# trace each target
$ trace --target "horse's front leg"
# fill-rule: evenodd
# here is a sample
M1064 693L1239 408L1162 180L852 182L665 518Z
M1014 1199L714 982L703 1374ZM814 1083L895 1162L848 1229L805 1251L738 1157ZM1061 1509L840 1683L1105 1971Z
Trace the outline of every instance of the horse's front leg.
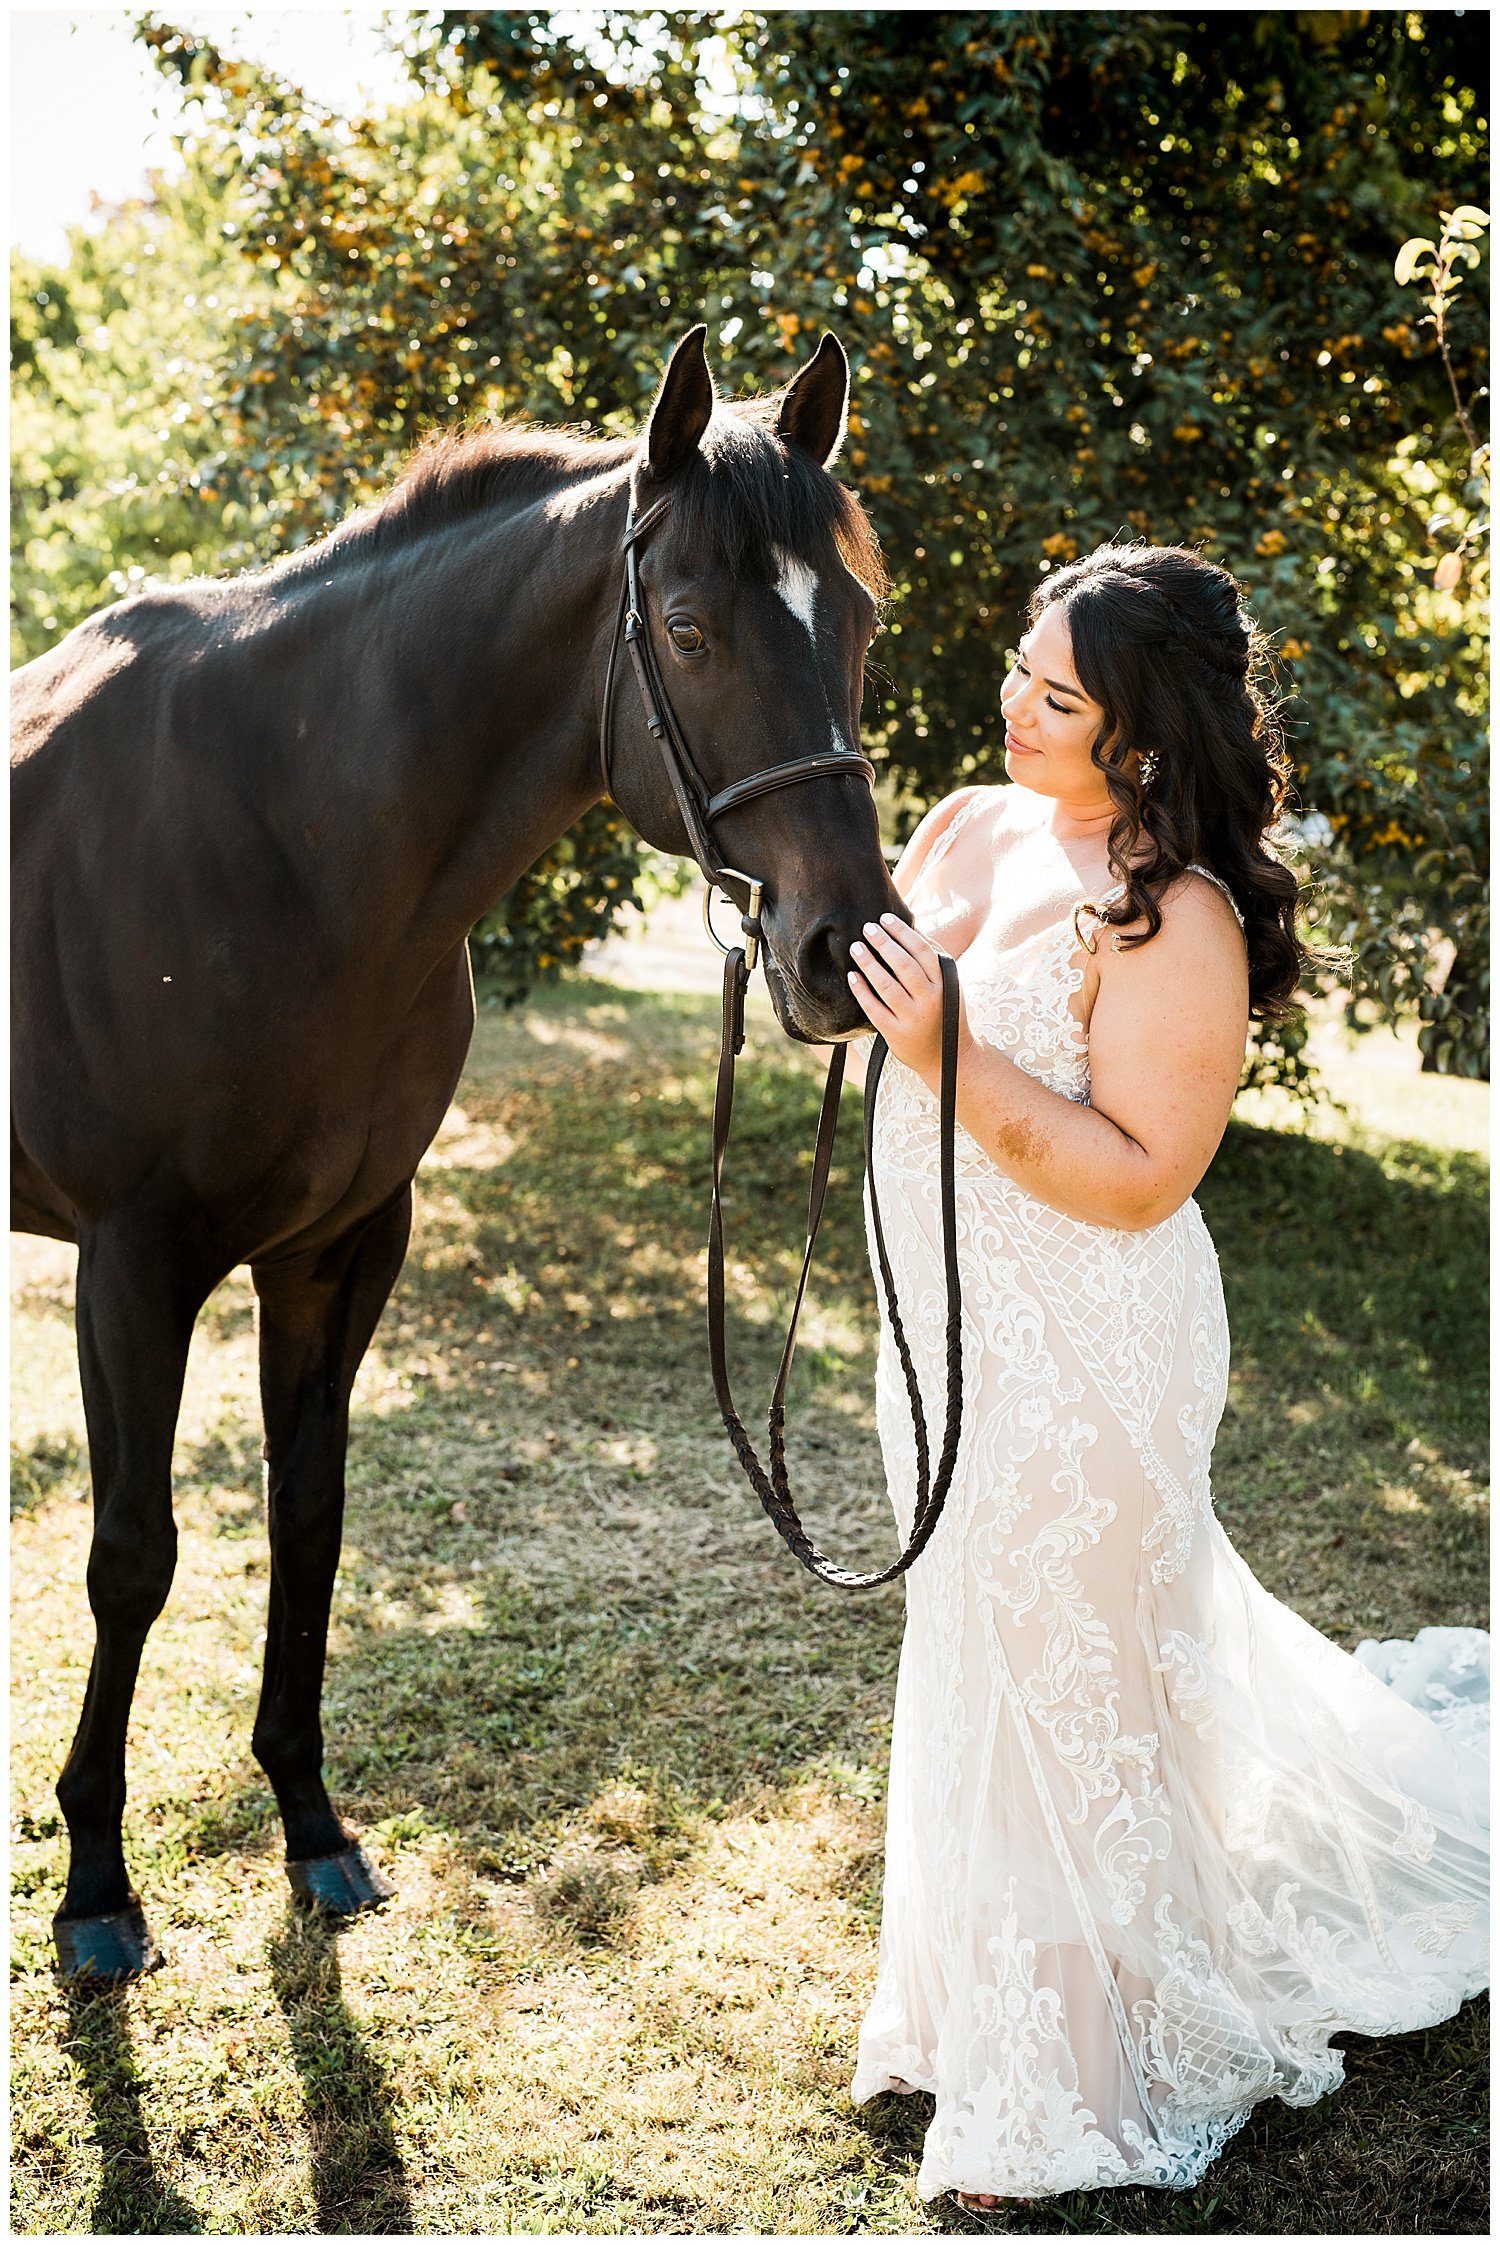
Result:
M171 1459L193 1321L212 1284L184 1246L193 1225L122 1209L81 1232L76 1298L78 1351L93 1484L94 1529L86 1580L97 1638L81 1718L57 1791L71 1840L66 1896L54 1920L54 1938L63 1975L76 1980L119 1981L156 1966L160 1958L126 1871L122 1843L127 1728L142 1650L172 1585L177 1541L172 1509Z
M265 1431L271 1572L263 1685L253 1736L254 1751L273 1788L285 1829L288 1875L296 1894L338 1914L349 1914L385 1899L392 1890L348 1835L330 1803L324 1780L320 1706L330 1608L341 1543L349 1399L354 1377L404 1257L410 1227L410 1186L359 1231L313 1257L259 1265L252 1271L259 1298L260 1371Z

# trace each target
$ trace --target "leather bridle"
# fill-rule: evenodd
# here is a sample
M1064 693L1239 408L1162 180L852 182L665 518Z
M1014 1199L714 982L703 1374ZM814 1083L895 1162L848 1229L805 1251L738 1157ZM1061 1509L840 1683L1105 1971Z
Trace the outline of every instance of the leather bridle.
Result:
M610 749L619 649L622 641L630 653L648 728L660 747L694 856L705 876L704 924L725 955L722 1038L715 1098L707 1300L711 1368L720 1414L745 1473L787 1546L808 1570L837 1588L869 1588L894 1580L911 1566L935 1530L952 1478L960 1435L962 1396L961 1305L956 1242L954 1146L959 1000L956 964L944 955L940 1120L940 1195L947 1310L947 1402L943 1446L935 1479L929 1479L929 1448L919 1384L904 1333L879 1213L873 1162L875 1099L888 1047L875 1035L865 1086L865 1160L871 1219L884 1293L912 1412L917 1466L917 1498L911 1533L900 1556L884 1569L861 1574L840 1567L817 1548L802 1526L788 1483L784 1439L784 1401L832 1157L847 1048L839 1043L832 1052L819 1121L809 1198L806 1249L769 1415L770 1471L763 1467L733 1404L726 1356L722 1173L731 1122L735 1060L744 1046L744 998L762 939L763 880L726 864L714 847L710 828L726 812L775 789L815 778L861 775L873 789L875 768L858 750L827 751L772 766L712 793L694 762L667 693L649 630L639 568L639 549L673 503L667 492L637 516L630 502L623 542L625 573L605 674L600 723L600 765L606 791L613 797ZM712 892L732 881L744 885L743 946L723 944L712 925Z
M753 970L762 933L759 914L763 883L727 864L715 850L710 830L714 821L735 807L781 787L828 775L862 775L873 789L874 765L856 750L825 751L764 769L712 793L692 758L669 698L646 621L639 566L639 549L673 504L670 491L652 502L638 518L630 504L624 537L625 577L606 670L600 733L600 761L605 790L613 796L610 751L615 676L622 639L632 661L649 730L659 744L693 853L705 877L705 924L721 950L725 950L708 914L713 890L731 881L743 884L747 894L741 922L746 938L747 970Z

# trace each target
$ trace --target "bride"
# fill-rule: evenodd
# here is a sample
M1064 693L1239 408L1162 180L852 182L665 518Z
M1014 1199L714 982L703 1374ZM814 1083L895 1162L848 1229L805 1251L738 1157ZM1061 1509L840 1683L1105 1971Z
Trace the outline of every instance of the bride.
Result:
M943 950L962 962L957 1149L966 1429L944 1520L911 1575L893 1733L880 1962L852 2094L923 2090L936 2099L917 2188L988 2207L1000 2198L1132 2184L1191 2188L1260 2098L1309 2105L1343 2078L1332 2035L1401 2033L1445 2019L1485 1984L1487 1635L1447 1628L1347 1655L1259 1586L1214 1519L1209 1462L1227 1385L1229 1341L1215 1251L1193 1198L1231 1113L1249 1020L1289 1009L1303 958L1292 928L1298 885L1271 845L1287 782L1272 712L1255 683L1258 642L1229 575L1186 549L1108 546L1043 581L1001 693L1009 786L962 788L925 816L895 875L916 925L887 916L856 946L850 987L890 1050L873 1151L892 1261L925 1394L944 1386L937 1122ZM876 1372L879 1426L897 1524L909 1533L917 1478L906 1395L887 1327Z

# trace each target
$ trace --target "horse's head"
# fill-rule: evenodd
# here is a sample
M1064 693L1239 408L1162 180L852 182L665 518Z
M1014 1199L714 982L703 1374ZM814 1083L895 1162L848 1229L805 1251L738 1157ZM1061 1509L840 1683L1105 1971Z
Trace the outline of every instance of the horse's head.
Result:
M642 551L639 567L647 624L667 695L704 782L715 793L754 773L812 755L858 751L864 659L874 630L884 580L875 536L855 496L827 472L842 440L848 397L848 362L832 334L782 394L726 408L718 405L699 327L678 344L665 373L632 474L636 517L667 493L673 502ZM847 775L831 770L732 806L713 821L712 838L722 862L762 879L766 975L781 1027L803 1042L842 1040L868 1026L848 989L849 952L865 921L889 910L908 916L888 876L868 781L856 765ZM615 768L622 804L648 842L683 855L692 850L663 762L628 683L619 695Z

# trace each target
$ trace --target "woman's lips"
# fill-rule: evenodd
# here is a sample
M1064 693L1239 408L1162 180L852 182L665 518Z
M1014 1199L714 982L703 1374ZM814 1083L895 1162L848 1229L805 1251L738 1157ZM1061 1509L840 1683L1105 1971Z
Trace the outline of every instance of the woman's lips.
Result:
M1004 737L1004 746L1007 751L1012 751L1024 755L1036 753L1036 751L1020 740L1007 727Z

